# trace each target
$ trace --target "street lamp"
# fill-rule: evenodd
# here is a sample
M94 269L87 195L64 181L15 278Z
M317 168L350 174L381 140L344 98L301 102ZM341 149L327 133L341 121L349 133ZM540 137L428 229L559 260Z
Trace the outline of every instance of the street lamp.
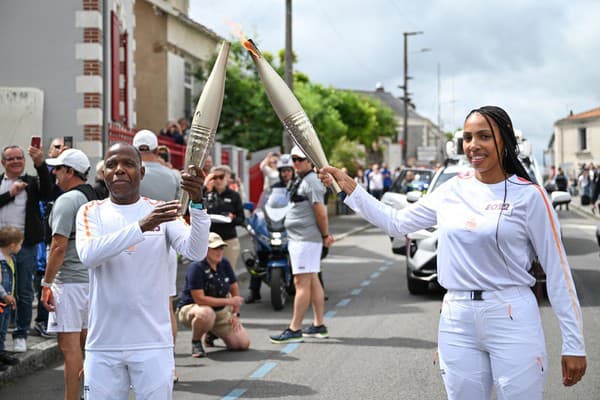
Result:
M410 78L408 75L408 59L407 42L408 36L412 36L416 35L423 34L423 31L416 31L412 32L403 32L404 40L404 83L401 87L404 91L403 102L404 100L404 111L403 128L402 151L402 161L406 166L407 156L407 152L408 126L408 104L410 100L409 96L408 87L408 81Z

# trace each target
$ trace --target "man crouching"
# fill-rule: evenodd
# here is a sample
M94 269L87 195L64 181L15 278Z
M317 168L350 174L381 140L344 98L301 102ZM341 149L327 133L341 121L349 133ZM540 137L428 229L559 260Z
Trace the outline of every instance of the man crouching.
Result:
M192 328L192 357L205 357L206 353L202 344L203 335L211 333L223 340L228 350L245 350L249 348L250 342L248 335L241 323L239 309L244 300L239 294L239 286L234 272L229 262L223 257L224 249L227 245L217 233L210 232L207 256L203 261L191 263L186 274L184 286L178 306L178 317L180 322L187 326Z

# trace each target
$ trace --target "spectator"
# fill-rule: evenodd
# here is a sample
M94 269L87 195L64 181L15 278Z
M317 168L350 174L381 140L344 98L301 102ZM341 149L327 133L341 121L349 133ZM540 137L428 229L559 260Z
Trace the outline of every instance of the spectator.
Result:
M202 344L202 337L209 332L223 340L229 350L247 350L251 342L240 320L240 306L244 302L239 292L239 285L232 266L223 255L227 245L217 233L211 232L209 235L207 256L203 261L191 263L188 268L177 312L179 321L192 329L192 357L205 357L206 353Z
M169 121L164 129L159 132L160 136L167 137L171 138L175 143L183 145L185 144L183 134L180 127L178 123L173 121Z
M15 289L15 265L16 261L15 256L20 250L23 240L23 232L16 227L6 226L0 229L0 372L6 370L9 366L19 364L19 359L8 354L5 348L5 338L11 317L16 308Z
M64 149L64 140L61 136L57 138L53 139L48 149L48 158L57 158Z
M57 184L63 192L54 203L49 220L52 234L44 280L41 282L43 292L42 299L43 306L50 312L49 318L48 331L57 334L59 346L64 358L65 400L79 400L80 378L79 372L83 369L83 349L87 332L89 301L89 285L88 270L82 265L75 248L75 231L76 215L80 207L86 203L97 198L96 193L92 186L86 183L90 165L88 158L81 150L67 149L56 158L48 159L48 163L54 167L53 171Z
M558 191L567 191L568 189L568 180L562 168L560 166L556 175L554 178L554 182L556 186Z
M369 193L374 197L379 200L381 198L383 191L383 175L378 165L379 164L373 164L371 172L369 175Z
M387 192L391 186L392 184L392 174L388 167L387 163L383 163L382 166L381 171L383 178L383 193Z
M361 168L363 167L359 167L357 170L356 175L354 178L355 182L359 185L364 189L367 190L368 188L368 184L367 180L365 176L365 171Z
M34 164L38 176L32 176L25 173L25 157L24 152L19 146L6 146L2 152L2 164L5 170L0 176L0 228L9 225L14 226L24 231L24 241L21 249L16 255L16 277L17 281L16 292L17 296L16 327L13 333L14 352L23 352L27 351L27 338L32 319L33 289L33 276L35 272L37 263L37 245L44 240L44 229L39 204L39 200L47 200L52 194L53 185L51 175L44 160L42 149L30 146L28 152Z
M104 161L100 160L95 167L95 182L93 186L94 189L99 200L100 199L106 199L109 195L104 178Z
M261 171L263 175L263 192L268 191L271 186L275 184L279 181L279 173L277 167L278 155L270 151L265 158L261 162L259 166Z
M189 226L178 216L180 204L176 201L164 203L141 197L139 189L144 170L139 151L129 144L118 143L109 148L105 156L105 177L110 196L108 200L89 203L80 209L77 216L76 248L81 261L90 271L90 314L84 366L84 384L88 398L120 399L127 398L131 387L137 399L172 399L174 359L172 334L167 305L169 299L168 276L168 249L172 247L189 259L202 259L206 255L209 221L202 203L202 177L183 172L182 177L182 189L187 191L191 200L189 207L191 217Z
M203 166L202 169L206 176L207 175L210 173L210 172L213 166L213 160L211 154L207 155Z
M183 136L184 144L187 144L188 136L189 138L190 129L190 125L187 119L183 117L179 118L177 122L178 122L181 132Z
M161 159L161 163L167 167L171 169L173 169L174 168L171 162L171 156L170 149L165 145L159 145L157 148L157 153Z
M240 244L235 227L244 223L244 210L240 195L228 187L228 183L230 179L231 169L225 165L212 167L210 174L206 178L207 193L206 194L206 209L209 214L215 214L229 219L229 222L212 220L210 231L218 233L227 244L224 256L235 270L240 251Z
M406 174L401 184L400 193L404 193L405 194L409 192L410 191L415 190L412 185L415 179L415 175L414 172L409 170Z

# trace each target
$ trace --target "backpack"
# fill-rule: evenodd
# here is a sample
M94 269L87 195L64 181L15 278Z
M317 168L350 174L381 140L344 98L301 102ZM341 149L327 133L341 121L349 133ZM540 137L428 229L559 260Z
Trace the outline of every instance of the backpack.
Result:
M47 202L44 211L43 221L44 227L44 231L45 243L49 245L52 240L52 230L50 226L49 219L52 209L54 201L50 201L52 202ZM69 190L77 190L84 194L88 201L97 200L98 198L97 192L95 190L90 184L81 184ZM72 235L68 240L73 240L75 235Z

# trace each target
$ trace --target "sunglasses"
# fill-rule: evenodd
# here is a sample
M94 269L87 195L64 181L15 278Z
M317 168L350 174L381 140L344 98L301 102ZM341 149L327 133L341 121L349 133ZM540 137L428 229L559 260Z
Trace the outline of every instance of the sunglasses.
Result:
M56 144L52 146L56 149L59 149L63 146L59 144Z
M215 175L213 178L213 179L218 180L222 180L224 179L224 175Z
M294 157L292 157L292 161L295 162L302 162L306 160L306 158Z

